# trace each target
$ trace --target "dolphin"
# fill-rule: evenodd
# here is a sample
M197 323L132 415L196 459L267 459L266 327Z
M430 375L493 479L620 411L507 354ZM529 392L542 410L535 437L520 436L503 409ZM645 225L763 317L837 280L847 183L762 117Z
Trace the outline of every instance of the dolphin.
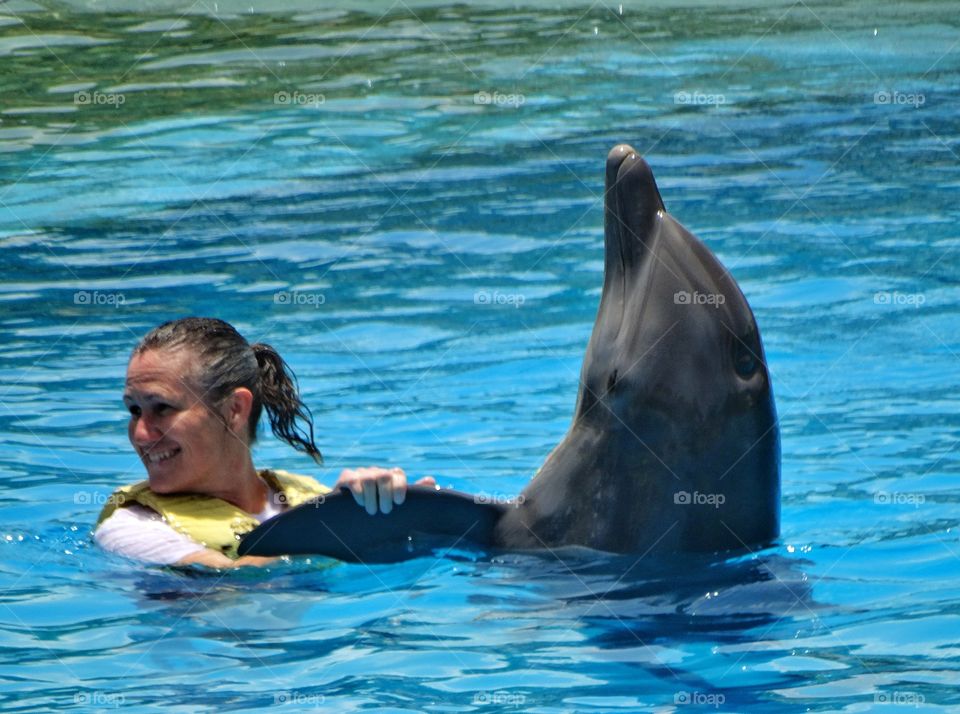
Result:
M357 523L352 499L328 497L323 504L306 504L266 522L243 538L240 554L330 554L342 559L381 562L412 557L437 544L437 536L499 549L539 549L578 546L616 553L698 553L734 550L767 544L779 535L780 471L779 429L770 377L756 320L738 284L713 253L666 211L650 166L631 146L621 143L609 152L606 163L604 220L605 232L604 280L599 308L582 367L579 392L570 429L517 499L509 504L491 504L465 494L410 487L406 503L388 516L376 515L360 529L330 525Z
M756 319L735 280L708 248L666 212L650 166L627 144L612 148L606 161L604 282L598 313L583 363L578 397L571 427L522 494L522 505L506 511L495 529L494 544L505 547L537 548L576 544L613 552L697 552L727 550L768 542L779 535L780 469L779 429L770 378Z

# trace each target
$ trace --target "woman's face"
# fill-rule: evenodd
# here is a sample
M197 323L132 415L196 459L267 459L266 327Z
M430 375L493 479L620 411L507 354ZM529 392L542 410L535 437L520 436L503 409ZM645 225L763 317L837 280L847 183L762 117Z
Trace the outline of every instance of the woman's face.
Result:
M157 493L189 492L206 493L217 489L226 475L221 472L230 459L223 458L241 445L245 451L249 447L227 428L224 421L207 406L192 377L196 362L188 349L173 350L150 350L133 356L129 362L123 400L130 413L128 437L146 467L151 490Z

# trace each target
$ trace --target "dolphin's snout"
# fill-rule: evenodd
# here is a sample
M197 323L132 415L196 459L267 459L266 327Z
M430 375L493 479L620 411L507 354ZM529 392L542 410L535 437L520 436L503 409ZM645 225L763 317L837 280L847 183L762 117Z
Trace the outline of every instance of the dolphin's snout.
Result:
M608 180L607 184L608 188L613 188L615 184L615 180L621 164L626 157L632 154L636 155L638 153L628 144L623 143L614 146L607 155L606 172Z
M646 161L630 145L622 144L615 147L608 155L607 171L609 212L606 219L614 223L617 246L624 268L628 273L640 266L655 235L658 215L664 208L652 171ZM608 249L614 246L608 244Z

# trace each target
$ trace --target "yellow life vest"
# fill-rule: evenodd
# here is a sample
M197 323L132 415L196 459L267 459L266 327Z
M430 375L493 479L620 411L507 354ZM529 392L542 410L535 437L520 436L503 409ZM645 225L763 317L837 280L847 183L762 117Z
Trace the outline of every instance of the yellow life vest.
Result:
M242 536L255 528L260 522L250 514L222 499L200 494L181 494L161 495L150 491L148 480L119 488L111 496L99 516L95 529L118 508L136 503L156 511L171 527L202 545L220 552L235 560L238 556L237 549ZM331 490L310 477L273 469L262 469L257 473L276 493L281 502L296 506L310 499L330 492Z

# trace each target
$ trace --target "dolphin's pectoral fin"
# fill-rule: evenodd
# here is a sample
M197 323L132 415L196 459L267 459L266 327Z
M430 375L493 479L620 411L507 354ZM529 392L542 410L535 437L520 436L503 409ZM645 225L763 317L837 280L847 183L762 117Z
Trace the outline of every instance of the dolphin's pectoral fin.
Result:
M243 537L238 549L240 555L270 556L307 554L327 556L350 562L381 563L395 562L429 554L439 548L466 548L491 546L493 529L508 506L499 504L484 503L483 499L447 489L440 490L425 486L409 486L404 503L388 514L366 515L346 490L329 494L291 509L265 522Z

